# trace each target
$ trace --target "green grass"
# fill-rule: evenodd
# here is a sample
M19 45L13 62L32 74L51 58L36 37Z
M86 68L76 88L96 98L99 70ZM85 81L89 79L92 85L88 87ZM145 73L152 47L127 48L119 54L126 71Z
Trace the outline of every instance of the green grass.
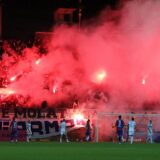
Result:
M156 160L160 159L160 144L131 144L133 145L128 144L124 144L118 145L120 144L106 143L67 143L45 142L38 142L24 143L20 142L18 143L0 142L0 159L3 160Z

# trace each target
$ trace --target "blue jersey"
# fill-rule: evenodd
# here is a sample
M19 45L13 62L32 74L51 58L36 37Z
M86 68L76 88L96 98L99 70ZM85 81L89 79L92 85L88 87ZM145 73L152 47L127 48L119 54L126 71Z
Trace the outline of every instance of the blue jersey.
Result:
M124 127L124 121L122 120L117 120L116 122L116 126L117 130L122 130Z
M11 124L12 129L17 129L17 122L16 121L12 121Z

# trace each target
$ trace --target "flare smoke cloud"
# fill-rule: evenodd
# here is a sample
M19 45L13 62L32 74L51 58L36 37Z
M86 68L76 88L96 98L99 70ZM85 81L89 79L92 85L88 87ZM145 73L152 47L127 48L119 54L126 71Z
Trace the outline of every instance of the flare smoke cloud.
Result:
M100 98L96 98L101 100L103 94L105 109L110 111L121 110L144 110L146 103L149 110L158 109L160 101L160 65L159 61L160 57L160 47L159 43L160 39L160 0L134 0L125 2L122 8L117 10L112 10L106 9L88 25L83 26L80 31L76 26L69 27L67 26L58 26L53 29L52 38L45 45L47 49L47 54L41 55L36 47L28 48L24 49L22 55L17 55L11 50L4 52L1 63L1 65L6 66L7 70L7 77L12 82L7 85L7 89L12 90L13 92L21 95L30 97L30 104L39 104L45 100L50 104L54 104L58 101L78 98L80 102L85 102L89 99L95 101L97 92L100 94Z

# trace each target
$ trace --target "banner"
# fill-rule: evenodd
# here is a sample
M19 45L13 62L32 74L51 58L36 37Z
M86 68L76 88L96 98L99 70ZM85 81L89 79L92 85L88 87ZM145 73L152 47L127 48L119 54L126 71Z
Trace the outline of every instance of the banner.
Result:
M32 140L43 139L54 139L55 137L59 137L60 133L60 129L59 128L62 118L59 118L64 116L64 113L55 113L54 109L50 108L48 108L44 110L40 108L15 108L15 109L11 111L10 109L6 108L1 108L0 113L0 141L9 141L10 137L10 125L13 117L15 117L18 125L18 137L20 141L22 141L26 140L26 123L29 119L31 123L32 136L31 138ZM66 122L68 135L71 135L71 138L82 139L85 137L85 121L82 120L81 123L77 124L77 122L75 125L75 120L70 118L66 118ZM75 132L79 131L77 132L75 137Z

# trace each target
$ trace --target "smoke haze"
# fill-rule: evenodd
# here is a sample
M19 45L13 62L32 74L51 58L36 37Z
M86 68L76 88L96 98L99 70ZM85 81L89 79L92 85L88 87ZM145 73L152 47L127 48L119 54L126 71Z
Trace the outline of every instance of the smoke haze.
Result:
M148 104L147 109L158 109L160 100L160 65L159 61L160 57L160 47L159 43L160 23L160 0L134 0L125 2L122 8L118 10L112 10L106 9L98 16L92 20L92 23L82 26L81 30L76 26L69 27L64 25L55 27L53 29L53 35L50 40L44 45L47 49L47 54L40 54L38 49L35 47L24 49L23 54L18 56L11 50L3 54L1 65L7 66L7 78L9 79L14 76L16 76L16 80L8 84L7 88L12 89L15 93L30 97L30 100L27 105L34 104L41 104L42 101L46 100L49 104L53 104L59 101L65 101L78 98L80 102L85 102L89 106L95 106L97 105L108 111L123 111L144 110L146 106L143 104ZM9 49L5 46L5 50Z

